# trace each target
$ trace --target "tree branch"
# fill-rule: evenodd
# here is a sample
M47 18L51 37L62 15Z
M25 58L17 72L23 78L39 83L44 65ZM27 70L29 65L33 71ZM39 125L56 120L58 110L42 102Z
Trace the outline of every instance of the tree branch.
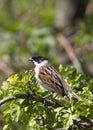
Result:
M81 120L85 121L86 122L92 126L93 128L93 120L88 118L89 117L81 116L80 115Z
M48 129L49 130L53 130L53 129L50 125L45 123L45 120L42 113L40 113L40 120L42 120L42 126Z
M38 102L40 102L44 104L44 105L51 106L54 108L61 107L61 105L56 103L57 102L51 101L53 100L46 99L42 97L30 94L15 94L17 95L7 97L3 99L0 101L0 105L2 105L9 101L19 99L27 99L31 100L32 99Z
M63 47L67 53L74 66L78 69L78 71L82 72L82 68L80 63L73 49L70 44L70 43L66 37L61 34L58 34L57 37L56 37L60 45L63 46Z
M48 130L52 130L54 129L50 127L49 124L45 124L45 126Z
M93 52L93 44L89 44L89 45L82 46L78 48L73 48L74 51L77 57L79 57L87 54ZM65 56L64 58L63 56L61 63L63 64L67 64L71 62L70 58L68 57L70 56Z

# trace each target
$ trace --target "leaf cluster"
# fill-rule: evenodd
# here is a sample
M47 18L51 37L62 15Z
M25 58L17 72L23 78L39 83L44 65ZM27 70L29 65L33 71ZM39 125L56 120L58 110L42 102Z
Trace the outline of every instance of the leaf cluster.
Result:
M93 90L92 88L93 84L93 80L88 78L83 74L78 73L75 68L71 67L71 66L64 68L60 65L59 68L60 72L62 76L69 84L72 88L74 92L75 92L81 97L82 101L78 101L74 99L73 98L69 99L66 97L55 96L55 93L48 97L49 100L53 100L57 103L61 105L61 107L54 108L51 106L46 105L40 102L36 101L32 99L20 99L12 100L8 102L4 105L3 112L3 114L6 124L3 129L4 130L8 130L12 129L13 130L14 128L22 130L32 130L36 129L40 130L44 130L48 129L47 125L54 129L61 128L68 129L76 124L74 123L77 122L82 122L81 116L82 116L93 119ZM27 71L23 74L17 74L10 76L7 80L3 82L0 92L0 98L1 100L9 96L11 96L17 94L31 94L43 97L50 93L50 92L45 89L44 89L38 84L37 83L33 73L33 71ZM79 129L79 127L77 124L77 129Z

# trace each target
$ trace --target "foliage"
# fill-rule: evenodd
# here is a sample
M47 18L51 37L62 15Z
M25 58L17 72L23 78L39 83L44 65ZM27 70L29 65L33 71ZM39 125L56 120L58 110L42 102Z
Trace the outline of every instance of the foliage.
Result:
M21 0L4 0L0 2L0 58L1 62L0 63L0 82L1 84L1 79L4 81L0 90L0 100L12 95L19 94L35 94L43 97L49 93L48 91L44 89L37 83L31 70L31 72L26 71L25 74L18 74L29 68L27 62L29 57L35 55L42 55L49 59L55 66L63 60L67 53L64 54L63 47L58 44L56 40L56 36L60 32L54 28L56 28L55 23L58 13L57 13L60 9L59 5L61 1L51 0L33 0L27 0L29 1ZM80 116L85 116L89 118L93 119L93 102L93 87L92 89L93 84L93 80L86 76L77 72L75 68L69 67L64 69L62 66L59 66L60 72L68 82L74 91L82 98L82 102L78 102L73 99L71 101L66 97L62 98L58 96L53 100L62 106L62 107L53 108L52 106L46 106L40 102L34 100L22 99L12 100L4 105L3 114L6 124L3 129L6 130L12 129L23 130L29 130L33 129L42 130L46 129L47 124L54 129L62 127L66 129L70 128L70 127L76 123L73 121L79 122L83 122ZM73 50L78 47L83 48L87 45L91 45L93 41L93 12L87 16L85 21L81 25L78 32L74 37L71 35L71 46L74 46ZM82 68L87 64L86 68L90 68L90 61L93 61L93 56L92 51L93 53L92 47L89 52L83 53L83 51L79 54L78 58L82 64ZM5 82L4 80L12 73L19 73L9 77ZM56 94L52 94L49 98L50 99L54 98ZM90 70L93 75L92 69L90 69ZM10 68L8 74L8 67ZM5 63L2 65L2 61ZM44 123L42 120L44 117ZM61 12L59 12L60 17ZM64 28L63 31L64 33Z
M93 23L92 25L93 17L93 13L90 13L90 14L86 16L86 20L85 21L81 23L81 27L80 31L77 35L74 40L75 40L76 43L78 41L79 44L83 44L83 45L88 43L92 43L93 41L93 36L92 38L93 30L90 28L93 28Z
M47 124L54 129L59 128L64 128L65 130L69 128L70 126L74 125L74 121L80 122L81 120L80 116L84 116L93 119L93 90L92 88L93 84L93 80L88 78L83 74L78 73L75 68L74 68L70 66L66 68L63 68L60 64L59 68L60 72L62 75L68 82L72 88L82 99L82 101L78 101L73 99L74 98L69 99L66 97L63 98L59 96L55 97L55 94L55 93L48 97L51 100L54 96L55 98L54 101L62 106L62 107L53 108L52 106L46 106L40 102L34 101L36 100L21 99L13 100L8 102L4 105L3 114L6 124L3 129L4 130L10 130L10 127L12 130L15 128L25 130L35 130L33 129L42 130L47 130L46 126ZM17 74L10 76L7 80L3 82L0 92L0 99L3 99L9 96L11 96L17 94L26 94L28 93L37 95L43 97L49 93L50 92L45 89L44 89L38 84L37 83L34 76L33 71L27 71L23 74ZM77 128L78 130L78 125Z

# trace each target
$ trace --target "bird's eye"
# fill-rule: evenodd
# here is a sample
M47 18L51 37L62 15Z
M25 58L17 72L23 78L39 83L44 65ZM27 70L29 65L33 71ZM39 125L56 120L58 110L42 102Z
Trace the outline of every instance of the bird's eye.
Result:
M38 63L41 63L41 60L39 60Z

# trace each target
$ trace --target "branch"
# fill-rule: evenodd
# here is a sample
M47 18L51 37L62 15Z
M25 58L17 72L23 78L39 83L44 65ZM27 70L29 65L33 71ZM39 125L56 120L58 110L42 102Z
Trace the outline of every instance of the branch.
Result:
M57 39L61 46L63 46L63 47L67 53L74 66L77 66L75 67L79 70L78 71L82 72L82 68L80 63L73 49L70 44L70 43L67 39L66 37L61 34L58 34L57 37Z
M52 130L54 129L50 127L49 124L45 124L45 126L48 130Z
M90 130L93 126L93 120L89 118L84 116L80 116L81 121L80 119L80 121L74 120L74 122L72 126L71 126L69 130L72 129L78 129L76 128L84 130L89 128Z
M89 117L81 116L80 115L81 120L85 121L86 122L92 126L93 128L93 120L88 118Z
M54 108L60 107L62 106L51 100L47 99L46 99L42 97L34 95L28 94L15 94L17 95L7 97L3 99L0 101L0 105L2 105L7 102L12 100L21 99L27 99L31 100L32 99L38 102L40 102L44 104L44 105L51 106Z
M74 48L74 51L77 56L77 57L85 55L89 53L93 52L93 44L88 44L90 45L86 45L78 48ZM71 62L69 56L66 56L62 58L62 64L66 64L70 62Z
M42 120L42 126L48 129L49 130L53 130L53 129L50 125L45 123L45 120L41 112L40 115L40 120Z

